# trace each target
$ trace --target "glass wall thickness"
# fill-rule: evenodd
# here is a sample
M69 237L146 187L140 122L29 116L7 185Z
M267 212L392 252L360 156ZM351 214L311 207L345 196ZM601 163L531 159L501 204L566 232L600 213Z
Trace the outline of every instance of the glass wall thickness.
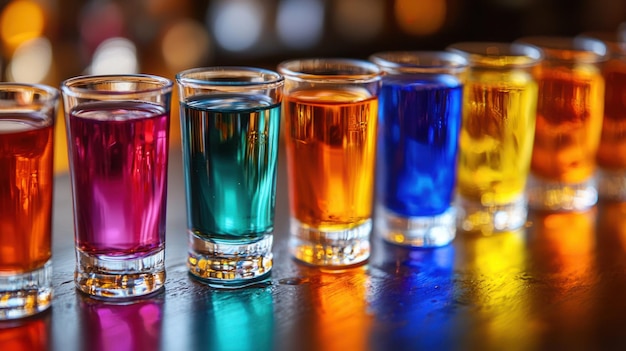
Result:
M369 59L383 70L382 88L380 93L377 168L377 203L376 214L377 232L386 240L396 244L426 247L445 246L454 239L456 231L456 211L452 205L456 183L458 141L462 115L462 78L468 63L461 55L444 52L384 52L372 55Z
M58 91L48 86L11 83L0 83L0 320L26 317L45 310L51 305L52 293L51 235L52 225L53 181L53 162L54 128L59 97Z
M291 239L290 244L292 254L301 261L312 265L331 266L346 266L364 262L370 255L369 237L372 225L372 210L380 71L377 66L366 61L343 59L307 59L282 62L278 67L279 72L285 76L285 100L283 104L287 151L287 163L289 187Z
M183 71L177 75L181 106L180 110L187 205L189 246L188 266L192 274L213 286L226 287L244 286L268 278L272 265L272 249L275 207L276 171L280 133L280 109L282 98L283 78L277 73L267 70L249 67L210 67Z
M537 110L537 122L528 190L529 206L535 209L557 211L576 211L588 209L597 203L598 196L595 176L596 166L596 156L600 140L603 116L605 84L599 63L605 59L606 47L601 41L592 39L559 37L529 37L521 39L517 42L534 45L542 49L544 57L537 73L537 79L539 86L539 96Z
M146 75L114 75L110 76L86 76L70 78L62 83L69 151L74 210L77 262L75 282L79 290L92 295L102 297L124 298L148 294L163 287L165 276L164 258L170 111L172 82L164 78Z
M464 88L464 112L459 144L458 189L459 227L465 231L477 231L485 234L515 230L524 225L527 217L527 201L525 195L525 188L529 170L534 137L538 87L531 70L541 60L541 52L532 46L517 44L481 42L454 43L449 49L466 57L470 66Z

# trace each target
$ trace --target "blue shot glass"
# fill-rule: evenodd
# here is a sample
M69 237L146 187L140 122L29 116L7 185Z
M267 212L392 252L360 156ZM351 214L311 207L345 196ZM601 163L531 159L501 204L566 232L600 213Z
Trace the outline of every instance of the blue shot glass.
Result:
M377 156L377 181L375 221L376 231L384 240L398 245L420 247L437 247L449 244L456 236L456 212L453 205L457 172L457 154L462 115L463 75L467 67L466 59L454 53L442 52L415 51L411 52L383 52L372 55L369 59L379 66L383 72L379 109L379 126Z

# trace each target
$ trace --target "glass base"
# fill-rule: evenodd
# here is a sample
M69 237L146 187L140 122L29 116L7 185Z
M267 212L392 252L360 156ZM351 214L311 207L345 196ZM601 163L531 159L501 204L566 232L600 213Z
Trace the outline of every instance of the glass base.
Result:
M528 202L528 206L534 210L547 211L584 211L594 206L598 200L598 193L596 186L595 179L591 179L585 182L574 184L569 184L545 181L531 175L529 177L527 189Z
M626 201L626 170L611 171L607 170L598 170L597 175L597 179L598 195L599 199L611 201Z
M404 217L390 211L379 205L376 212L376 228L378 233L385 241L402 246L423 247L439 247L447 245L455 238L456 230L456 210L452 207L440 215L425 217Z
M291 218L290 221L291 232L290 241L290 249L293 256L300 261L314 266L335 267L344 267L359 264L364 262L369 258L370 252L370 245L369 238L372 227L372 221L368 220L360 225L345 230L337 231L322 231L302 224L297 219Z
M478 232L484 234L490 234L516 230L524 226L526 222L528 214L526 198L522 196L513 202L506 204L485 204L460 197L457 201L458 216L457 219L457 227L462 230L468 232Z
M268 278L273 264L273 257L272 250L273 238L272 234L266 234L258 240L246 243L220 243L201 238L193 233L189 233L189 251L187 265L190 273L212 287L225 288L236 288L255 284Z
M40 268L30 272L13 275L7 275L0 272L0 320L8 320L26 317L34 315L47 309L51 306L52 298L52 265L50 260Z
M114 257L102 255L91 255L80 250L76 249L77 265L75 273L75 285L81 291L94 297L111 298L128 298L150 294L164 287L165 277L164 250L163 248L150 255L139 257Z

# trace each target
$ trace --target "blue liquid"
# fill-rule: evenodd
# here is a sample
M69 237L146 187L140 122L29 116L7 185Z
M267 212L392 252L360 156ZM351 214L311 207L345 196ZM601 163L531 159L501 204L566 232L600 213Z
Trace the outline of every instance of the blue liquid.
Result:
M411 217L440 215L449 209L453 199L456 177L458 142L462 113L462 84L455 78L448 75L432 75L414 76L388 76L383 81L380 97L377 188L378 201L386 208L400 215Z
M187 200L188 226L190 231L201 237L227 242L240 240L244 242L264 235L273 231L275 201L276 173L280 123L280 104L274 104L266 96L252 95L208 95L194 98L181 104L181 123L183 147L183 157Z

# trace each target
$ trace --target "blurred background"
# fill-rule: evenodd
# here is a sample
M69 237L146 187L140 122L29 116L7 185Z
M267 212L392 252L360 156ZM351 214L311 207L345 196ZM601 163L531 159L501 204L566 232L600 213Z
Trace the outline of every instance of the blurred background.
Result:
M0 0L0 80L47 84L56 87L65 79L76 75L116 73L150 73L173 79L177 72L188 68L212 65L248 65L274 69L281 60L299 57L348 57L365 59L373 52L387 50L439 50L454 42L471 40L490 41L511 41L526 35L554 35L571 36L590 31L615 31L626 18L626 0L204 0ZM67 170L64 124L61 107L57 128L55 168L59 171ZM181 142L176 93L172 110L171 139L172 146Z

